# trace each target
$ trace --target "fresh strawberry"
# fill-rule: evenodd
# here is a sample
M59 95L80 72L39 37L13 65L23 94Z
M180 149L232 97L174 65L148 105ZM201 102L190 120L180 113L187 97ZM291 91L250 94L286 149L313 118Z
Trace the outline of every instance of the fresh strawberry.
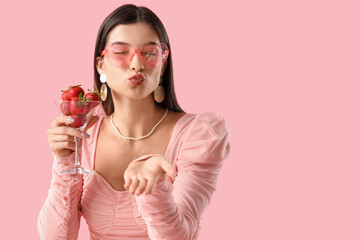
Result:
M81 93L81 96L84 96L84 91L80 86L82 85L77 85L75 86L70 86L67 92L67 96L69 100L73 99L75 97L79 97Z
M72 127L77 128L83 126L86 122L86 116L85 114L81 115L72 114L71 116L74 120L73 124L72 122L71 125Z
M97 88L98 87L94 86L94 91L92 92L89 88L88 91L90 92L86 93L85 97L86 101L99 101L99 99L101 95L101 94ZM96 102L90 102L89 105L88 111L89 109L89 111L95 107L100 103Z
M62 90L63 93L62 93L61 97L63 101L67 101L72 100L68 98L68 90Z
M63 101L62 103L61 101L60 108L61 112L65 115L67 116L71 115L70 106L70 101Z
M88 92L87 94L86 92L85 99L88 101L99 101L99 97L98 94L92 92Z
M96 86L94 86L94 91L90 91L92 90L88 89L89 92L85 95L85 99L89 101L99 101L100 97L101 97L102 93L101 94Z
M84 100L80 94L80 97L75 97L71 99L70 104L70 112L77 115L86 114L87 112L88 105Z

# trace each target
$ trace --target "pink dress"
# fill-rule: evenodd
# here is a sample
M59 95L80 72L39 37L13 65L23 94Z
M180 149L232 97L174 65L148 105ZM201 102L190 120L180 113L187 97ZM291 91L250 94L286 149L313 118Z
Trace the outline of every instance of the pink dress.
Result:
M54 158L52 170L52 179L48 195L38 217L37 228L41 239L54 240L77 239L81 215L85 218L89 228L91 240L118 240L147 239L158 240L197 239L199 235L200 223L203 212L210 202L213 193L216 189L217 178L225 159L230 151L228 128L224 118L212 111L200 114L186 114L180 118L176 124L166 151L165 157L176 167L177 173L174 182L169 176L160 181L151 194L138 196L132 195L127 191L117 191L97 172L87 175L59 175L60 171L74 164L74 153L64 158ZM100 124L105 115L102 115L95 125L87 131L91 137L83 140L82 151L82 165L89 169L94 169L94 156ZM132 161L144 160L153 155L146 155Z

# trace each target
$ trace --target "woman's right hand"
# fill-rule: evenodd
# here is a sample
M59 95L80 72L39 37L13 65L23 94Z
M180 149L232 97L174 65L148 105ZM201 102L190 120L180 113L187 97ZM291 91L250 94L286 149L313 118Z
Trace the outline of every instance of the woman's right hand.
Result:
M87 138L91 137L86 133L86 130L96 123L99 118L97 115L93 116L87 125L83 132L75 128L68 126L72 122L68 122L69 117L64 115L60 115L52 122L51 127L47 131L50 148L56 157L65 157L69 155L75 151L75 142L74 137Z

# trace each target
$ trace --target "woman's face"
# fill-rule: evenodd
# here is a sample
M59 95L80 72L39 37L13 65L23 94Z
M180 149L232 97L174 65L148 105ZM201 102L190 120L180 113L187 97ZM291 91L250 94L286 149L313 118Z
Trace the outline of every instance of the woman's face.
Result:
M117 98L121 97L125 97L133 99L141 99L147 97L156 89L159 84L160 78L163 69L165 69L166 65L162 64L158 67L152 68L145 65L137 52L130 61L122 66L116 65L106 53L102 59L98 58L98 63L97 67L99 74L106 74L107 79L107 83L112 92L113 97ZM156 31L148 24L141 22L130 24L121 24L113 28L109 33L105 48L107 49L118 42L123 42L138 50L143 45L150 42L155 42L159 44L160 40ZM145 79L140 85L133 85L129 80L129 78L136 74L142 74Z

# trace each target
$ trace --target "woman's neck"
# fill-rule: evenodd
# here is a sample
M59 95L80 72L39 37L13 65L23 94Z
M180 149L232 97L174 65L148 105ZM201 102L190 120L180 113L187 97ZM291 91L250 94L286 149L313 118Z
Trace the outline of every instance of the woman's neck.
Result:
M149 133L157 122L162 118L166 110L157 105L151 95L146 98L138 100L136 100L125 98L118 100L114 99L114 112L113 119L114 123L120 131L122 135L130 137L140 137L145 135Z

